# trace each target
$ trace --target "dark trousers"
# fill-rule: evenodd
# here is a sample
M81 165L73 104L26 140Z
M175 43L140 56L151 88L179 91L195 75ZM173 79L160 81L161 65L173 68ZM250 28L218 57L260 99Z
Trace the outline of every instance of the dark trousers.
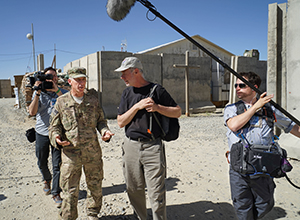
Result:
M51 181L52 180L52 184L51 194L54 195L58 194L62 191L59 185L60 173L61 155L61 151L53 147L50 143L50 141L48 136L44 136L37 133L36 134L36 156L38 160L38 162L37 163L44 180L48 182ZM53 181L52 176L48 166L49 151L49 145L51 148L52 161Z
M242 175L235 171L231 167L229 172L230 176L231 195L234 207L236 211L239 220L254 220L259 219L266 215L273 208L274 204L274 193L275 183L271 177L261 177L254 179L247 176Z

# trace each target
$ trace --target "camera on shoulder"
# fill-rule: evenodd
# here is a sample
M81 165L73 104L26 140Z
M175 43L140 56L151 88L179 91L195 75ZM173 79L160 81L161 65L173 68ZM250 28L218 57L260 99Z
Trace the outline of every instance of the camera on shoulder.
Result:
M45 81L47 80L51 80L53 79L53 75L51 74L45 74L44 72L40 71L37 72L33 75L35 76L29 77L30 83L31 86L33 90L40 90L44 92L47 89L52 89L53 87L53 83L49 81ZM41 81L42 83L38 86L34 86L34 85L36 81Z

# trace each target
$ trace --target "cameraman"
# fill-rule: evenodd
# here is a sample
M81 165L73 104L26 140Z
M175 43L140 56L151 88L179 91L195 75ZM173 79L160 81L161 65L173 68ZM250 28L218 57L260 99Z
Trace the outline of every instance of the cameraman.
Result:
M36 81L34 85L34 91L31 104L29 106L29 114L32 116L36 115L36 124L35 128L36 132L36 154L38 161L38 166L43 177L44 183L43 190L46 196L51 193L56 204L58 208L61 206L62 200L60 196L61 189L59 185L60 170L61 156L61 151L53 147L50 143L48 134L48 130L50 115L57 98L68 91L58 87L58 79L57 74L55 68L49 67L44 70L43 79L41 76L41 79ZM51 147L52 163L53 177L52 186L52 190L50 185L52 178L51 174L48 167L49 147L50 145ZM45 82L52 82L52 89L43 89L42 82L45 86Z

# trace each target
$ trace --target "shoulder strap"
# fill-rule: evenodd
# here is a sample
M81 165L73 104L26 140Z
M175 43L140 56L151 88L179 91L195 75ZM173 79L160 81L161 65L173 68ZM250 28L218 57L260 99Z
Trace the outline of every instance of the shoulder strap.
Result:
M153 132L152 134L152 129L153 117L152 117L153 115L157 123L162 131L164 137L166 135L161 125L161 124L158 119L155 113L156 112L151 112L150 115L150 120L148 132L149 133L151 134L153 139L154 139ZM155 83L151 89L150 93L149 93L148 97L152 98L155 90L158 85L156 84Z
M237 115L244 113L246 111L246 107L243 101L239 100L241 101L236 102L235 105L237 109Z
M148 96L148 97L152 98L155 90L157 86L157 84L153 84L153 86L150 90L150 92Z
M255 115L257 115L261 117L266 120L267 123L269 127L273 128L274 124L274 120L276 120L275 116L270 103L266 103L262 108L262 114L259 114L255 113ZM241 101L236 102L235 105L237 109L237 115L244 113L246 111L246 107L243 101L239 100ZM243 128L249 127L250 126L249 121Z
M156 139L155 138L152 132L152 127L153 127L152 125L153 121L152 117L153 119L152 115L153 117L154 113L150 112L149 124L149 128L147 132L151 135L152 139ZM153 84L153 86L150 90L150 94L149 92L148 97L152 98L155 90L157 86L157 84Z
M243 101L241 100L237 102L236 101L235 105L237 109L237 115L241 114L247 111L246 107ZM243 128L246 128L250 126L250 124L248 121L244 126Z

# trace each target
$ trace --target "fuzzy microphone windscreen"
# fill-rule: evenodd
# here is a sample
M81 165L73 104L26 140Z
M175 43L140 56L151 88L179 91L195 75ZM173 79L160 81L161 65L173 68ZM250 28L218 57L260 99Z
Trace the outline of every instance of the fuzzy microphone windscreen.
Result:
M136 0L108 0L106 6L108 15L114 20L119 21L125 18L126 16L129 12L132 6L135 4Z

